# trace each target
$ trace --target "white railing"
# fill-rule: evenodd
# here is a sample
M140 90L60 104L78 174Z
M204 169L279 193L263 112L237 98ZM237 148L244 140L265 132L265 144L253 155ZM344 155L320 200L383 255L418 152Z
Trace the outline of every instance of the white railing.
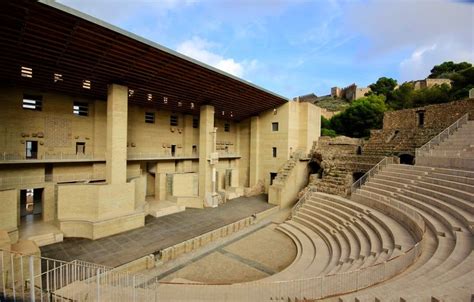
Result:
M155 159L164 158L177 158L175 159L185 158L198 159L199 155L199 154L195 153L191 154L180 154L180 153L172 155L170 152L163 152L161 153L134 153L128 154L127 158L130 159ZM218 153L220 157L224 158L229 157L240 157L240 155L236 153L231 152L219 151Z
M361 177L351 185L351 193L355 192L358 189L366 182L372 177L385 167L390 164L395 164L399 163L399 159L396 157L385 157Z
M347 293L366 288L387 280L402 272L418 258L422 251L421 241L406 252L385 262L376 265L353 271L318 277L272 282L259 281L231 284L187 283L165 282L143 275L117 271L104 267L80 261L67 262L33 256L25 256L18 253L0 250L0 280L1 286L0 300L41 301L197 301L261 301L278 300L282 297L295 297L317 299Z
M101 180L105 179L105 173L101 172L97 173L85 173L49 174L30 176L22 176L0 177L0 187L6 187L15 185L30 184L34 184L46 182L56 182L54 183L62 182L85 181Z
M423 219L417 212L397 201L390 198L382 201L408 216L416 224L419 241L405 252L387 261L371 266L347 272L309 278L267 282L265 280L231 284L171 282L158 281L158 277L153 277L114 270L108 267L77 260L68 262L33 256L25 256L15 252L0 250L0 301L8 300L37 301L184 301L260 301L279 300L291 297L317 299L354 292L388 280L404 271L417 260L423 250L424 240L426 240L426 226ZM299 207L308 198L312 191L310 188L300 200Z
M234 152L218 151L219 157L225 158L228 157L240 157L240 155L239 154Z
M75 173L55 174L51 174L28 176L20 176L0 177L0 188L5 188L5 187L21 185L36 184L47 182L60 183L68 182L85 181L94 181L105 180L106 177L105 172L96 172L92 173ZM132 170L127 172L127 179L135 178L141 175L141 170Z
M464 115L444 130L434 137L429 141L425 144L419 148L416 149L415 152L416 157L431 153L434 147L438 145L448 138L451 135L458 129L467 122L469 118L469 114L467 113Z
M145 159L166 158L171 158L192 157L196 157L197 159L197 154L195 155L182 155L179 153L173 155L171 152L155 152L151 153L141 152L137 152L135 153L130 153L127 155L127 159Z
M89 154L77 153L79 154L71 153L62 153L64 152L56 153L31 153L31 157L27 157L26 154L17 153L1 152L0 155L0 161L29 160L27 161L42 160L104 160L105 156L99 157L96 156L95 158L93 154Z

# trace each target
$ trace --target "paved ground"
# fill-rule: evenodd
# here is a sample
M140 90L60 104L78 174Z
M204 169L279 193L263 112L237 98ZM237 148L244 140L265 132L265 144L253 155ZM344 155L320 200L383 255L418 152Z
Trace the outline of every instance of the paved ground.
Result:
M104 238L96 240L92 240L80 238L67 238L61 243L41 247L42 256L60 260L71 261L75 259L83 260L114 267L129 262L146 255L154 253L162 249L184 241L212 230L273 207L267 201L267 195L263 195L247 198L243 197L232 200L216 208L194 209L187 209L183 212L157 218L150 216L146 217L145 227Z
M282 270L292 263L296 256L296 247L291 238L276 230L277 224L272 223L261 226L253 231L228 242L204 254L178 266L162 274L157 274L158 278L165 281L173 281L182 282L186 280L190 281L210 283L236 283L257 280L274 274Z

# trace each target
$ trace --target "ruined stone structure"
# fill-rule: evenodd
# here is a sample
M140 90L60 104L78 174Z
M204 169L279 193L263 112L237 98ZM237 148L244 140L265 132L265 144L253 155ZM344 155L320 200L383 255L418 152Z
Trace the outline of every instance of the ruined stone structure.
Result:
M394 155L403 157L406 156L406 162L402 157L402 162L410 163L413 159L415 149L421 146L427 142L434 136L443 130L466 113L474 114L474 99L467 99L465 100L410 109L389 112L385 113L383 123L383 129L379 130L372 130L368 141L363 148L362 153L365 155Z
M350 102L358 99L362 97L371 90L367 87L359 87L354 83L344 88L334 87L331 88L331 96L337 98L341 98L345 99Z
M310 185L315 186L318 191L343 196L347 196L351 185L355 180L366 172L383 158L380 156L361 155L361 153L364 143L363 139L352 138L341 136L333 138L327 137L321 137L318 141L314 143L312 151L312 159L310 164L313 173L310 178Z
M440 85L445 84L451 86L451 80L449 79L442 79L444 78L437 79L427 78L422 80L411 81L408 83L412 83L414 85L414 89L417 90L419 89L430 88L436 85L442 86Z

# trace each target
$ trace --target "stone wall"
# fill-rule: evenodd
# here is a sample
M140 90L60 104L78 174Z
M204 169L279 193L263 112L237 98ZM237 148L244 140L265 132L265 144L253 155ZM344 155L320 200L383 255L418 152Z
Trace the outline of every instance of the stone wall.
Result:
M368 155L396 155L407 154L414 155L415 148L419 148L466 113L470 113L474 117L474 99L466 99L466 100L415 108L389 112L385 113L383 123L383 129L379 130L371 130L370 138L363 148L363 154ZM421 124L420 119L424 122Z
M412 82L415 90L419 89L430 88L436 85L439 85L446 84L450 86L451 86L451 80L449 79L436 79L426 78L426 79L414 81Z
M318 191L343 196L347 196L350 192L350 188L354 180L354 173L364 173L369 170L383 158L379 156L374 156L360 155L361 150L365 144L363 139L352 138L341 136L333 138L327 137L321 137L318 142L315 142L312 152L312 157L311 159L313 167L319 167L320 171L312 171L317 173L312 174L310 178L310 185L315 186Z
M352 84L344 88L334 87L331 88L331 96L337 98L341 98L346 99L346 100L351 102L365 96L365 94L372 90L368 87L359 87L355 84Z
M441 104L431 105L416 108L393 111L385 113L383 123L383 129L407 129L420 128L418 122L420 121L417 112L424 111L424 126L421 128L428 128L445 129L447 127L466 113L470 113L473 118L474 116L474 99L468 99L464 100Z

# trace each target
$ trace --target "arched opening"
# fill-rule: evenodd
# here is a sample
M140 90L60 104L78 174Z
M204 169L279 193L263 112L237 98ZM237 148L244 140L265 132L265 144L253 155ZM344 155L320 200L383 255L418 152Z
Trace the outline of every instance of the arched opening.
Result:
M323 169L321 167L316 161L310 161L308 165L309 174L317 174L318 176L318 178L322 178Z
M414 163L414 156L410 154L400 154L399 156L401 165L402 164L413 165Z
M361 146L358 146L356 152L357 155L362 155L362 150Z
M352 175L353 178L353 182L357 181L360 178L366 173L364 172L354 172Z

